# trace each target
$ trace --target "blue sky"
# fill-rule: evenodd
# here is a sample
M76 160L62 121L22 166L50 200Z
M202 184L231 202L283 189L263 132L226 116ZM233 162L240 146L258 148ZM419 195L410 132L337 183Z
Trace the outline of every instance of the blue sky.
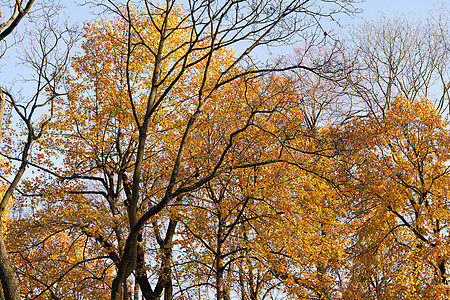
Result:
M434 11L443 4L450 8L450 0L436 1L438 0L367 0L361 3L355 5L364 11L353 19L356 23L363 22L360 20L372 20L382 15L388 17L392 17L402 15L402 14L414 18L424 18L428 17L430 12Z
M402 14L416 18L426 18L431 11L436 10L437 7L443 4L450 8L450 0L365 0L360 3L356 3L355 7L361 8L363 12L352 18L344 18L346 23L359 23L364 22L361 20L368 20L375 19L381 15L391 17ZM76 1L74 2L66 2L65 5L70 8L66 14L72 19L78 19L84 15L90 10L86 7L76 7L75 3L80 1ZM93 18L90 15L88 19Z

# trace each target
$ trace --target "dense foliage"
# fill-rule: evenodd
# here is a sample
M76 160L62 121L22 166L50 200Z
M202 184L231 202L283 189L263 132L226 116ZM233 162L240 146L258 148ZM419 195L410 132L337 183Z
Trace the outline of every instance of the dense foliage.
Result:
M450 297L449 267L450 173L450 132L448 118L442 114L448 105L447 52L437 46L448 40L445 31L427 41L441 59L411 54L416 42L399 22L396 36L386 39L384 23L373 37L389 50L389 43L407 41L393 53L377 52L362 35L355 38L356 47L346 50L312 31L312 44L305 43L293 56L262 66L249 54L260 45L276 45L290 41L294 34L320 27L317 16L333 18L336 12L347 12L351 1L329 1L318 8L307 1L263 1L258 5L253 1L191 1L187 8L172 1L151 5L115 5L113 0L104 3L113 15L85 25L78 54L70 54L71 43L62 55L51 54L69 30L57 34L51 26L54 47L47 48L49 35L40 36L41 55L29 55L38 73L38 91L25 105L3 87L7 106L2 132L3 196L0 207L0 275L5 299L71 299L154 300L215 299L220 300L321 299L446 299ZM434 102L426 97L434 81L445 87L441 97ZM417 60L428 66L419 74L401 71L396 67L417 64Z

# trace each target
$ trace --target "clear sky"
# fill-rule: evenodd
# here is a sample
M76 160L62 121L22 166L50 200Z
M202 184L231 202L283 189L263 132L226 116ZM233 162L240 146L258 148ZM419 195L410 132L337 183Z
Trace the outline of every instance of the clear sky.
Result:
M363 9L362 13L350 18L342 18L343 23L350 23L357 24L363 22L363 20L368 20L375 19L382 15L389 17L391 17L402 14L416 18L426 18L431 11L435 11L440 6L445 5L450 9L450 0L365 0L360 3L356 3L355 7ZM66 1L68 2L62 1L69 9L65 14L72 19L85 19L89 9L88 7L77 7L76 3L82 1ZM89 15L88 19L92 19L94 17Z
M428 17L430 13L436 10L443 5L446 5L450 9L450 0L374 0L367 0L354 6L363 9L362 13L353 18L356 23L362 22L362 20L372 20L382 15L389 17L397 16L402 14L413 18L424 18Z

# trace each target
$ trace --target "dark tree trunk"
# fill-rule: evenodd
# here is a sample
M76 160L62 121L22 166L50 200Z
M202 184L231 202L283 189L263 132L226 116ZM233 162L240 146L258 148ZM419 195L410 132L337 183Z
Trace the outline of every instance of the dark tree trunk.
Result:
M11 264L6 248L2 231L1 222L0 223L0 278L3 289L4 299L7 300L20 300L20 296L19 291L17 279L14 271Z

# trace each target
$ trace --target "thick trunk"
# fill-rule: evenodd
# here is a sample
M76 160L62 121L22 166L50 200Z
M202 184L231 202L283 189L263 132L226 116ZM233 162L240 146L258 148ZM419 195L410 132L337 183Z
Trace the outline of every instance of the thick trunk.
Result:
M173 298L173 286L171 272L169 271L168 275L167 273L168 278L167 281L165 285L164 292L164 300L172 300Z
M229 300L230 298L228 289L224 279L225 269L224 264L224 260L222 256L222 251L221 247L217 247L216 264L216 299L219 300Z
M20 299L18 284L16 276L11 264L6 248L2 228L2 223L3 209L1 209L0 214L0 278L3 292L0 289L0 299L13 300ZM6 101L3 93L0 87L0 139L2 135L2 131L3 115ZM6 200L3 196L2 203L2 207L6 206L6 204L9 199L8 196Z
M225 300L224 286L223 277L223 259L219 256L221 256L221 254L220 250L218 248L219 251L217 251L216 262L216 299L219 300Z
M116 277L113 281L112 285L111 300L121 300L122 296L122 290L121 288L117 288L118 285L120 285L119 279Z
M0 223L0 278L3 289L4 299L7 300L20 300L20 296L19 291L18 284L15 273L10 262L8 254L6 250L2 229Z
M116 276L112 283L111 300L122 300L122 288L124 283L128 278L136 267L137 247L137 236L129 236L125 245L123 254L118 265L117 275Z
M143 299L148 300L155 298L154 292L150 284L145 271L145 256L144 251L140 245L141 242L142 244L142 234L138 234L138 238L137 261L136 275L136 280L138 283L140 290L141 290Z

